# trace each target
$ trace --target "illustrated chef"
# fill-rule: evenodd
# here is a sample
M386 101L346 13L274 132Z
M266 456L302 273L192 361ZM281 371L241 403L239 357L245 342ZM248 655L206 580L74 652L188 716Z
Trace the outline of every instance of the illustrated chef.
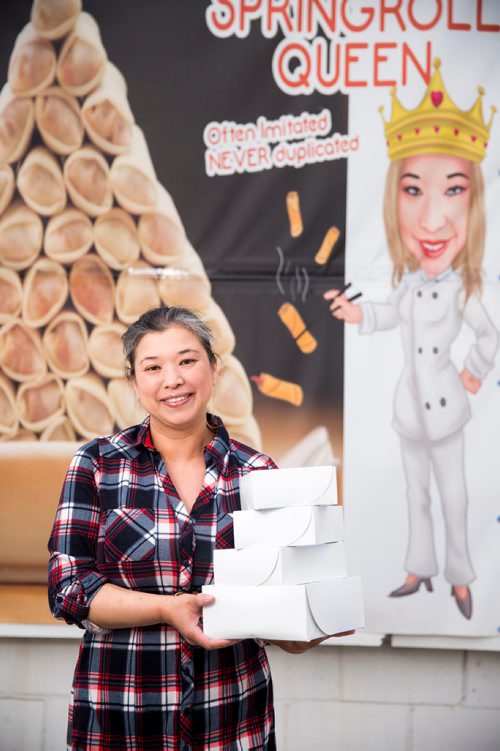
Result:
M467 490L464 469L464 426L471 416L468 394L476 394L493 364L499 336L481 301L481 271L485 232L483 180L479 163L484 157L493 115L486 126L482 116L482 88L474 106L467 113L459 110L446 93L439 70L440 60L434 60L435 70L423 99L414 111L404 109L392 90L392 119L384 124L391 164L385 181L384 218L387 239L394 266L394 289L386 302L355 304L333 289L324 294L336 319L359 324L360 333L367 334L400 326L404 353L404 367L395 392L393 426L399 435L406 483L409 519L409 542L405 561L406 581L389 595L396 598L416 593L422 584L432 592L431 577L437 574L429 484L432 468L442 505L446 534L445 576L461 615L470 620L472 613L471 583L475 577L467 542ZM474 331L475 339L460 370L452 363L450 349L464 322Z

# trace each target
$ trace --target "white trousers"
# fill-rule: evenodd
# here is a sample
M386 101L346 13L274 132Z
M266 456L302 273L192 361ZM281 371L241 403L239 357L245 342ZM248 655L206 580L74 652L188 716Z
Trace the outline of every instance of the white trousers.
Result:
M467 538L467 511L468 499L465 479L463 449L464 451L463 431L459 431L448 438L438 442L414 443L401 438L401 448L406 482L409 519L409 537L405 565L406 571L421 577L430 577L436 574L438 569L435 547L429 487L431 466L433 471L439 493L445 525L446 549L444 576L450 584L463 585L469 584L475 577L469 554Z

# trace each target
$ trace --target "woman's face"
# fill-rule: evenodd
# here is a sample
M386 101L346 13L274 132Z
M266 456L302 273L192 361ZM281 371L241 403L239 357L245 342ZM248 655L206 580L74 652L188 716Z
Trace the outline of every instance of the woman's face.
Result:
M443 154L422 154L403 159L398 191L398 218L401 237L404 246L415 258L423 270L430 276L436 276L449 268L466 243L467 231L471 198L472 165L470 161L461 157Z
M160 430L169 429L185 431L205 423L207 405L211 396L216 374L215 369L210 363L206 352L198 337L182 325L172 325L166 331L147 333L140 341L136 351L134 386L139 400L144 408L151 416L151 426Z

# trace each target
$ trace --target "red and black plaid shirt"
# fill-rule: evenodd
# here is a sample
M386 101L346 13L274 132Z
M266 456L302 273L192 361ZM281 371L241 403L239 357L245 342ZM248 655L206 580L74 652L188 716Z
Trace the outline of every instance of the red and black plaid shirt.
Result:
M206 472L203 487L189 515L174 488L161 457L151 442L148 421L110 437L92 440L77 452L68 470L49 543L49 599L54 616L85 627L91 600L107 581L131 589L167 595L178 591L195 592L213 580L213 548L233 546L232 511L239 508L239 479L245 472L275 467L271 459L231 439L219 419L215 437L205 449ZM270 751L275 748L271 677L265 652L251 639L225 649L210 651L189 645L171 625L162 625L124 629L85 631L76 668L69 717L68 746L75 751L147 751L241 751L253 749Z

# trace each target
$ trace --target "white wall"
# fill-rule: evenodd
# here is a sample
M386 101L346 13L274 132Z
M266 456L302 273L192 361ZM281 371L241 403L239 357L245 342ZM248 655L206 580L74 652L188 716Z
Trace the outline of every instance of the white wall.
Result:
M500 653L394 648L386 645L377 648L324 646L300 656L290 656L273 647L268 650L274 677L279 751L451 751L500 751ZM2 638L0 644L0 751L64 751L67 701L79 641L72 639Z

